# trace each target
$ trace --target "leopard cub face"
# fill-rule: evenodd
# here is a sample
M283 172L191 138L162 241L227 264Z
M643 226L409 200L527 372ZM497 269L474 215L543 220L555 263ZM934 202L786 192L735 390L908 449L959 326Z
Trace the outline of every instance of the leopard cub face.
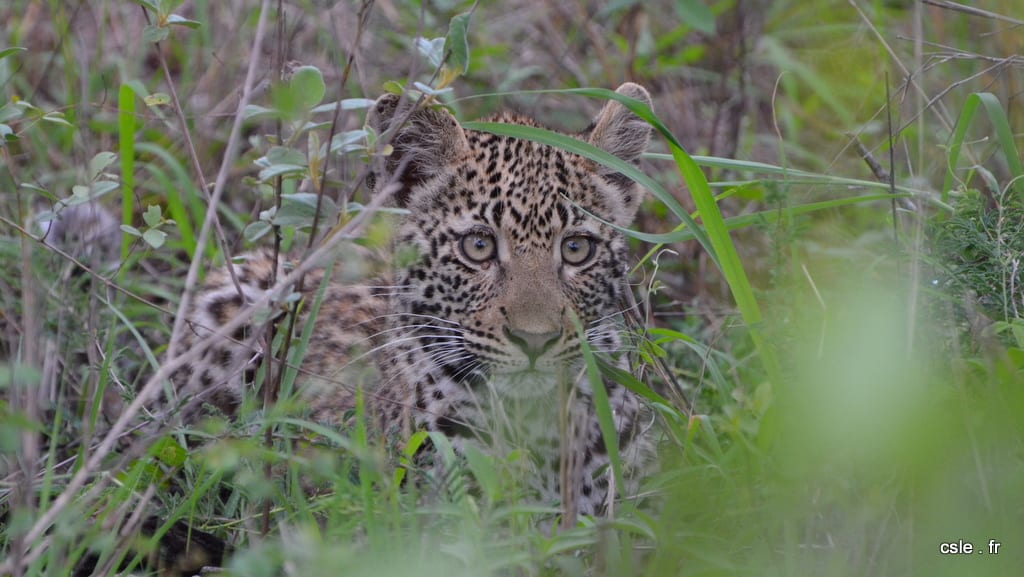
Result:
M410 211L398 232L398 242L415 247L420 259L399 274L396 305L415 347L430 360L423 361L456 380L482 380L504 398L549 396L559 374L579 368L580 344L574 316L585 330L590 345L599 350L614 349L618 343L617 330L626 284L625 238L607 222L623 227L631 223L641 200L641 192L633 182L599 164L563 150L531 141L463 129L443 110L420 110L394 135L394 154L387 159L381 185L390 178L400 203ZM618 102L609 102L583 137L591 144L631 163L647 148L651 128ZM385 97L369 119L380 130L387 130L397 116L398 100ZM625 84L618 92L649 104L648 92L634 84ZM496 117L497 122L537 126L530 120L508 115Z

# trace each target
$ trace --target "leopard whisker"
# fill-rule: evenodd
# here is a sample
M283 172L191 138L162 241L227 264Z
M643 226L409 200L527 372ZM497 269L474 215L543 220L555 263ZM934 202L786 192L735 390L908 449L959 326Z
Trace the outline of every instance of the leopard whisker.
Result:
M400 312L398 313L394 313L378 315L374 319L383 319L399 317L421 318L428 319L441 323L450 324L458 326L463 326L459 322L446 319L435 316L418 313L404 312Z
M367 336L365 340L371 340L378 337L384 336L389 333L420 329L431 329L443 331L449 331L459 335L471 333L466 330L453 327L438 327L434 325L424 324L417 324L415 325L408 325L384 329ZM415 335L418 336L425 336L423 335ZM446 335L449 336L456 336L454 335Z
M401 344L405 342L420 340L423 336L415 336L405 337L389 341L368 350L348 360L345 364L346 367L375 353ZM431 338L438 339L448 339L458 341L463 340L463 337L456 335L435 335ZM436 344L443 344L441 343L433 343Z
M639 304L635 304L626 308L615 311L606 315L593 320L587 324L593 325L597 324L617 316L622 316L629 312L633 310L639 310Z

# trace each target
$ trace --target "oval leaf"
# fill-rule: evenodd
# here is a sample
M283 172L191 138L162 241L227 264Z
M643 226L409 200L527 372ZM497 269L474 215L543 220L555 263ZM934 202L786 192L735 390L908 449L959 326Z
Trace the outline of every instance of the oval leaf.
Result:
M307 110L312 108L321 102L324 96L326 88L322 75L319 69L313 66L302 66L294 70L290 83L290 88L293 95L298 106Z
M701 32L709 35L715 33L716 28L714 15L703 0L676 0L675 5L677 14L682 21L688 25Z
M162 220L162 213L161 208L157 205L149 205L143 215L143 219L149 227L155 227L159 225Z
M96 154L90 161L89 166L89 180L95 180L99 174L105 170L118 157L115 153L107 151Z
M200 27L201 23L197 21L188 19L175 14L169 14L165 22L170 25L174 25L183 26L192 29L196 29Z
M466 12L455 16L451 19L448 33L445 39L444 51L448 56L448 66L453 70L457 71L461 74L465 74L468 70L470 53L467 35L469 21L471 14Z
M132 236L141 237L142 235L141 231L134 227L129 225L122 224L120 226L120 230Z
M244 237L248 242L253 242L261 238L271 231L271 225L265 221L259 220L253 222L246 226L243 232Z
M446 38L440 38L428 39L420 37L416 39L416 47L421 54L427 59L434 68L439 68L443 62Z
M43 116L41 120L71 128L73 128L73 125L67 121L63 113L61 112L50 112Z
M145 231L142 236L143 240L153 248L157 249L161 247L166 240L167 234L161 230L155 229L150 229Z
M318 195L311 193L282 194L281 201L281 206L273 218L273 224L277 226L311 226L317 210L318 200ZM338 211L334 201L325 196L320 204L320 222L331 222L336 218Z
M168 35L169 31L166 27L162 27L150 24L146 26L143 31L143 41L149 43L155 43L164 40Z
M144 97L144 102L148 107L168 105L171 101L170 97L167 93L158 92L156 93L150 94Z

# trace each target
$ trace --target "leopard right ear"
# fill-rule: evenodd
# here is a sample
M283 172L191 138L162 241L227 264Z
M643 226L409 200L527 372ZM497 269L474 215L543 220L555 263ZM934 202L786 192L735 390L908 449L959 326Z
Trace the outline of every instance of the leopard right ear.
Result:
M442 174L448 166L468 152L469 146L465 133L452 114L442 108L422 108L408 114L413 104L394 94L385 94L379 98L367 117L367 124L381 138L390 134L390 138L382 141L391 145L392 152L375 165L370 186L376 193L393 184L397 184L400 188L393 193L398 205L404 207L408 204L411 192L418 186ZM395 129L395 124L406 121Z

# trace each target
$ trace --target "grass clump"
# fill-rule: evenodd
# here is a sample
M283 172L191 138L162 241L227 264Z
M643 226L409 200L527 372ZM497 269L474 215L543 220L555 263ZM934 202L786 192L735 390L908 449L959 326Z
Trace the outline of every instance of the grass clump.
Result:
M997 198L974 190L967 190L957 199L955 211L948 217L933 223L934 253L945 281L949 283L954 291L972 299L990 318L1007 322L1020 318L1024 308L1024 213L1024 202L1009 194Z

